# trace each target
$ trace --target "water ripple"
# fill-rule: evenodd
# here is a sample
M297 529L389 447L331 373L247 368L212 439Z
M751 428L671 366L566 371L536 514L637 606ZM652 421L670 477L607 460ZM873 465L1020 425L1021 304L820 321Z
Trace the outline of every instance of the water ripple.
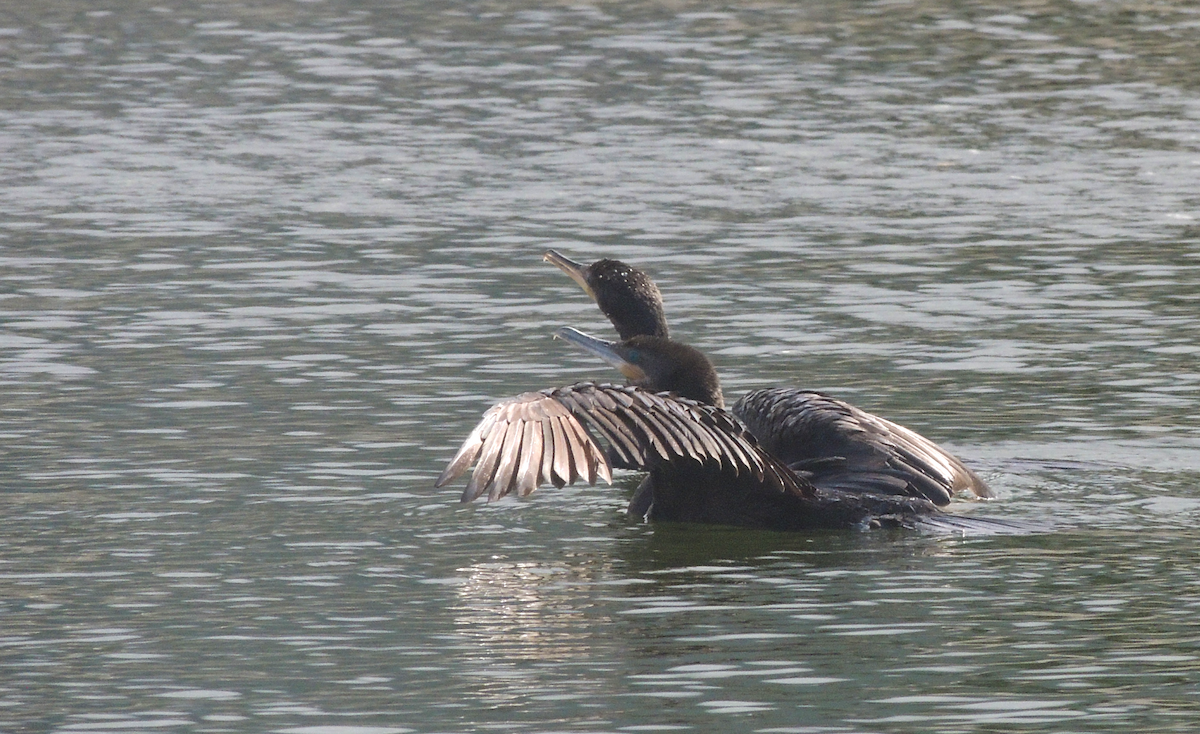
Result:
M4 717L19 729L69 732L252 729L338 734L519 728L524 731L744 730L802 732L973 730L1193 731L1199 443L1195 300L1198 148L1194 11L1184 6L883 5L760 3L749 9L698 4L383 6L347 2L79 7L47 0L10 15L0 30L0 53L12 60L0 92L0 202L0 482L5 519L0 556ZM969 540L888 534L779 534L630 523L622 510L638 478L622 474L615 488L542 489L527 500L458 505L458 489L429 485L489 402L533 388L614 374L550 338L560 325L612 333L589 299L538 258L550 246L582 259L615 256L646 266L663 288L673 333L712 354L728 394L777 383L830 391L947 443L981 470L999 499L969 509L1048 531Z

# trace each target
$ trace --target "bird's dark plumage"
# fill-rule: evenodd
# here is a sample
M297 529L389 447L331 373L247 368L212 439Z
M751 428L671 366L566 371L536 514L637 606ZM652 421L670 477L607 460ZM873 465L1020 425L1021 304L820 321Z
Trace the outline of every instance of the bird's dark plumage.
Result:
M435 484L442 487L477 462L477 467L461 499L467 502L485 494L492 500L514 492L524 497L544 482L561 487L580 478L594 485L597 479L612 480L609 462L595 438L605 441L615 456L630 467L670 474L673 467L692 465L703 472L735 479L742 476L764 493L812 497L813 487L757 445L757 441L737 420L719 408L669 394L656 394L633 386L581 383L572 386L527 393L502 401L488 411Z
M477 466L462 496L464 503L485 495L491 500L513 493L523 497L545 482L559 487L582 480L594 485L599 478L611 483L611 467L601 441L625 466L649 472L631 504L634 512L657 520L735 525L785 531L810 529L924 525L923 516L940 513L932 503L919 498L864 495L818 489L765 450L737 419L718 407L664 393L655 394L633 386L581 383L567 387L527 393L498 403L487 412L435 484L441 487L462 475L473 463Z
M611 482L612 466L648 472L630 504L631 513L651 519L736 525L781 530L892 526L928 527L945 530L989 529L938 511L955 492L971 490L986 497L986 486L956 458L912 431L820 393L787 389L752 391L727 412L714 366L700 350L668 339L661 297L649 276L619 261L605 260L584 267L552 251L545 257L573 278L597 301L623 338L612 344L565 327L555 334L618 368L631 383L625 386L588 383L527 393L500 402L487 411L435 484L441 487L476 466L462 497L464 503L485 495L492 500L514 492L523 497L545 482L561 487L579 480Z
M743 421L765 449L818 486L850 492L868 492L923 497L939 505L948 504L954 494L965 493L988 496L984 482L958 459L927 439L911 430L822 393L788 388L755 390L739 399L731 410Z
M777 388L752 392L737 401L730 411L745 423L765 449L808 478L816 487L851 492L920 497L942 506L950 502L952 496L961 492L989 498L990 492L983 481L948 451L909 429L824 394L800 389ZM667 324L660 294L649 275L620 261L604 260L584 267L551 250L545 258L571 275L571 268L587 273L600 269L627 274L621 278L591 279L585 289L597 302L621 302L621 312L601 308L625 340L632 334L667 333ZM656 381L638 383L652 390L677 390L680 383L671 375ZM722 405L719 386L707 401Z

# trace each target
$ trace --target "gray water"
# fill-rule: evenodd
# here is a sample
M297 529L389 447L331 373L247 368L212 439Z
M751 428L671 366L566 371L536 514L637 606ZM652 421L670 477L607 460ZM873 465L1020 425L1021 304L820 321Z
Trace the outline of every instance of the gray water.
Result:
M9 3L0 26L0 732L707 732L1191 732L1200 728L1200 333L1200 10L1183 3L1087 2L673 3L110 2ZM468 506L431 483L484 409L502 396L614 373L549 337L561 325L612 334L585 294L539 257L550 246L582 260L617 256L649 269L664 291L674 335L711 353L730 396L771 384L824 389L952 446L989 481L999 498L954 510L1033 524L1041 531L983 538L847 532L794 535L632 523L621 512L638 477Z

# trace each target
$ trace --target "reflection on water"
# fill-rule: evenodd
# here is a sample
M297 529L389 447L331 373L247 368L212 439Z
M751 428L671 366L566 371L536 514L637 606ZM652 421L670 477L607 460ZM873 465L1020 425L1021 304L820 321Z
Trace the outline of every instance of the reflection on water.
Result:
M1195 287L1200 145L1194 10L1182 5L987 3L676 5L489 2L462 7L348 2L197 5L127 2L92 8L44 0L0 19L0 52L8 62L0 94L0 502L0 731L478 731L736 730L838 732L1195 730L1199 446ZM610 334L593 305L539 257L550 246L582 258L617 256L647 267L663 289L674 334L712 353L729 395L772 384L827 390L936 438L976 465L1000 498L970 510L1052 530L1016 536L953 538L892 533L795 535L631 523L621 513L637 478L466 508L429 485L481 411L497 398L586 377L616 377L548 337L563 324Z
M608 625L606 618L580 606L576 587L588 585L586 581L572 578L572 570L564 565L494 562L476 564L458 571L465 576L456 588L460 603L451 608L462 644L455 665L467 679L480 704L490 708L519 710L534 689L538 700L583 701L596 695L603 684L593 677L597 671L581 664L599 642L591 630Z
M569 599L568 594L555 599L555 590L560 591L565 582L554 580L569 572L566 568L527 563L481 563L459 570L466 576L456 590L463 603L457 621L463 629L477 635L482 649L511 646L516 656L527 655L534 659L549 656L564 658L580 653L587 645L587 640L572 634L571 629L583 621L580 615L561 603Z

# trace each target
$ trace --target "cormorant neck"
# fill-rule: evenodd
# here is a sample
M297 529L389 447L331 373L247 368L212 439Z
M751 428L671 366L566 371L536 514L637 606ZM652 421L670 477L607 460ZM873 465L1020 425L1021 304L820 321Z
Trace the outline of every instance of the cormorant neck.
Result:
M601 340L570 327L564 327L555 332L556 336L598 357L621 372L633 385L656 392L673 392L682 397L723 408L724 403L716 370L703 352L688 345L655 336L639 335L618 343Z
M714 367L706 355L698 349L685 344L653 336L639 335L622 342L616 349L627 359L645 371L645 378L636 382L638 386L657 392L668 391L689 399L723 408L724 404L718 376Z

